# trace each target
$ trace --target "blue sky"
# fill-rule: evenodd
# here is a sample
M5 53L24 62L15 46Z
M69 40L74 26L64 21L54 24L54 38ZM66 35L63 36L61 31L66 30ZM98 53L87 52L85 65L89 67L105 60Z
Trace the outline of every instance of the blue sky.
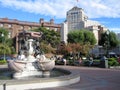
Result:
M10 19L17 19L22 21L39 22L40 17L45 19L45 21L49 21L52 17L54 19L56 23L61 23L65 20L66 16L66 12L72 8L72 7L77 6L83 8L85 12L89 19L98 21L103 25L109 29L110 31L114 31L116 33L120 33L120 1L118 0L0 0L0 18L8 17Z

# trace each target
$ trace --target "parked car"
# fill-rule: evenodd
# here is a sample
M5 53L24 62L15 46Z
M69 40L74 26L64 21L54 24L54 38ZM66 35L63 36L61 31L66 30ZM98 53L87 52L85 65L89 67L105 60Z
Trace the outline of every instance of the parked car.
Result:
M113 58L117 58L117 54L113 52L110 52L108 53L110 58L115 57Z

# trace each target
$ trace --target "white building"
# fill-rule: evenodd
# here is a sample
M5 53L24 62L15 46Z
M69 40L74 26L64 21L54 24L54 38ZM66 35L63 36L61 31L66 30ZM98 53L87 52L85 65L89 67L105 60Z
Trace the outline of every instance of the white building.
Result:
M94 34L97 41L97 45L98 44L99 36L99 30L103 29L102 30L102 31L106 30L106 28L98 22L97 21L89 20L88 19L88 18L85 14L83 9L75 6L76 7L74 7L70 10L68 11L66 16L67 22L63 23L61 30L61 41L63 41L68 42L66 41L65 41L67 37L68 32L72 31L73 30L79 30L84 28L92 31Z
M97 26L101 25L99 22L91 20L87 20L85 21L84 22L84 26L85 28L91 26Z
M82 28L84 28L84 21L88 20L87 19L87 17L84 12L82 8L74 7L72 9L68 11L66 17L67 17L68 27L68 31L74 30L78 30Z
M118 33L117 36L120 41L120 33Z
M61 35L61 41L65 41L63 42L67 43L67 39L68 29L68 25L66 21L63 23L62 22L61 29L61 33L60 31Z

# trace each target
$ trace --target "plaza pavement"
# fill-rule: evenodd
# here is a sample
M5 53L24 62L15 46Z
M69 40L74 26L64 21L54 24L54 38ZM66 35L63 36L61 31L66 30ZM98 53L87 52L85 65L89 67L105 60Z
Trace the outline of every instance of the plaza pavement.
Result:
M86 67L70 66L58 66L56 67L64 68L72 70L76 72L79 72L81 78L80 82L77 83L72 85L59 87L50 88L40 89L35 89L38 90L120 90L120 69L108 69L102 68L90 67Z

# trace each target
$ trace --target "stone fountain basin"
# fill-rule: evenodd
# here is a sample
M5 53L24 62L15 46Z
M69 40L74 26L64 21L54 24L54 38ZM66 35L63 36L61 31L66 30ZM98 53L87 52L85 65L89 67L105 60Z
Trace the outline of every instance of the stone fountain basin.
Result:
M25 67L27 63L36 63L34 62L29 61L17 60L13 61L15 60L9 60L8 63L8 67L13 70L17 72L23 71L23 70ZM36 61L39 63L37 64L40 69L40 70L45 71L49 71L53 69L55 65L55 60L48 60L50 59L47 60L43 61L45 60L41 61Z
M80 77L79 73L73 71L68 69L65 69L65 66L63 69L63 66L59 67L61 66L56 66L55 68L60 71L62 72L69 73L69 74L63 76L48 78L37 78L33 79L21 80L14 80L16 79L10 80L0 80L0 90L3 90L3 84L6 83L6 90L23 90L36 89L47 88L54 87L63 86L70 85L76 83L80 81Z
M38 62L38 67L43 71L48 71L52 70L55 66L55 60L48 60L50 59L43 61L38 61L39 63Z
M13 61L15 60L11 60L7 61L8 63L8 67L13 70L17 72L19 72L23 70L27 62L26 61L18 60Z

